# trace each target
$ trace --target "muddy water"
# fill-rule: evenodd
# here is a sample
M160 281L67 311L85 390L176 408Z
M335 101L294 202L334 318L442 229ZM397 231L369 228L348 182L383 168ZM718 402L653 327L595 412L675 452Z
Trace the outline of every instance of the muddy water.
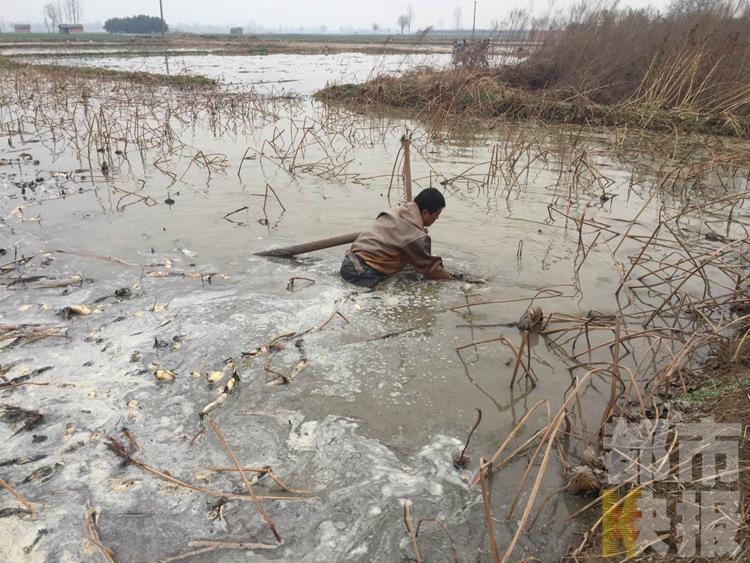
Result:
M259 149L280 130L291 131L290 120L309 124L331 116L307 99L272 124L212 133L203 121L178 130L184 147L156 169L156 155L95 153L91 162L32 134L11 136L12 148L4 142L0 158L18 158L24 151L36 159L0 168L0 203L3 263L17 256L34 256L23 276L40 275L59 281L80 275L81 285L39 289L35 281L2 290L0 325L36 324L66 327L67 338L45 339L2 350L8 378L51 366L28 385L2 391L1 403L44 413L44 423L27 432L0 422L2 476L40 506L38 515L2 517L2 559L77 561L97 557L82 531L85 503L101 509L100 536L120 560L145 561L189 550L190 540L274 541L250 504L234 501L215 519L217 500L174 487L118 460L103 443L126 426L141 445L137 456L155 467L203 487L243 494L239 479L207 469L232 464L209 430L192 445L185 441L199 430L198 412L221 391L199 374L220 370L229 357L237 360L241 384L213 414L243 465L269 465L290 486L313 493L308 501L270 501L265 504L285 542L267 557L287 561L397 561L411 557L403 526L401 499L410 499L415 518L438 517L452 532L461 559L489 560L480 489L470 484L481 456L489 457L530 406L546 398L556 410L572 380L567 366L541 341L531 341L539 387L509 389L513 354L496 342L456 353L457 346L502 335L519 342L518 330L506 327L469 328L465 324L496 324L517 321L528 301L473 308L471 319L449 309L467 301L530 298L542 286L574 283L572 262L578 245L577 231L562 220L549 221L547 206L557 194L553 134L548 138L549 164L537 159L507 199L502 178L480 187L494 145L519 129L497 131L457 142L435 143L415 123L347 117L359 133L351 144L333 126L323 138L339 163L351 160L344 177L315 173L324 151L311 145L296 161L312 166L293 175L253 151L236 174L248 147ZM434 251L442 255L448 268L488 280L484 285L427 282L406 271L373 292L357 291L336 276L344 249L329 249L293 261L258 258L254 251L365 228L388 203L389 174L405 127L415 132L414 178L422 188L433 178L455 178L476 164L474 182L459 179L444 186L448 207L431 230ZM604 221L630 220L646 201L655 178L646 167L638 172L603 153L598 162L612 180L605 203L595 189L580 189L578 209ZM539 302L547 311L583 315L592 308L607 312L619 278L606 248L595 248L580 276L580 295ZM564 495L550 502L517 551L548 562L558 559L571 535L565 516L580 505ZM519 514L504 518L524 468L523 460L504 469L491 484L496 533L502 550L514 532ZM304 356L309 365L287 385L269 387L261 358L241 355L287 333L302 333L272 356L271 367L287 374ZM452 561L449 545L439 527L420 532L422 555L428 561ZM455 471L451 461L474 420L476 407L485 415L469 450L469 471ZM226 157L227 169L210 171L190 162L198 151ZM55 312L76 303L91 306L93 314L64 321ZM552 465L538 498L542 499L562 485L559 467ZM233 561L247 558L244 552L223 551L197 556L194 560ZM592 407L605 402L610 388L594 386L585 395ZM152 363L176 372L174 384L154 380ZM657 206L639 217L646 230L656 224ZM529 437L544 421L540 410L519 439ZM274 188L285 210L271 198L262 210L265 184ZM315 281L287 290L288 280L296 275ZM116 188L152 197L148 206ZM114 298L115 290L130 287L131 299ZM261 480L255 490L276 492L272 483ZM38 177L44 179L34 189L18 187ZM58 173L90 168L69 179ZM593 146L607 146L605 138L588 140ZM107 178L100 171L102 160L109 161ZM393 186L391 200L398 201L401 188ZM317 331L335 311L342 314ZM666 196L660 205L678 205Z

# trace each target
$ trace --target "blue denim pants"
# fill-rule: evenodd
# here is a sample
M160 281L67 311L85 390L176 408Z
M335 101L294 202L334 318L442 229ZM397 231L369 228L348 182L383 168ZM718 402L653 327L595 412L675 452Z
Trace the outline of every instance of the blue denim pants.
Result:
M387 278L388 276L370 267L361 259L351 252L347 252L343 260L340 270L340 274L343 279L348 282L361 287L373 288L379 283Z

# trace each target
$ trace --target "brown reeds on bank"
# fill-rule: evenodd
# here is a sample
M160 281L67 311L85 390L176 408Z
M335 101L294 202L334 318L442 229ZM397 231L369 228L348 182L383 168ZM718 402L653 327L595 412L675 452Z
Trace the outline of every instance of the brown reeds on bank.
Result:
M652 129L680 129L744 137L750 136L750 10L746 2L719 0L699 3L678 3L666 14L645 10L618 9L614 4L600 4L595 7L579 6L563 19L545 22L552 30L525 32L538 40L528 56L516 63L484 68L419 69L397 76L379 76L361 85L333 85L317 93L319 98L331 102L344 102L356 108L406 108L417 111L419 116L434 123L446 117L536 119L607 126L630 125Z

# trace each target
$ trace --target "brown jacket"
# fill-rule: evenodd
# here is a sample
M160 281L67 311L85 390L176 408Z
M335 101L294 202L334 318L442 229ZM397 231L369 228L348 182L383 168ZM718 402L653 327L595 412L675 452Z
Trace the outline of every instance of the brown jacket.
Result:
M431 256L431 240L424 226L420 211L416 203L409 202L383 212L378 216L372 229L359 235L351 247L351 251L372 268L386 275L392 275L403 269L405 265L410 264L427 278L436 279L448 279L453 277L444 269L441 257Z

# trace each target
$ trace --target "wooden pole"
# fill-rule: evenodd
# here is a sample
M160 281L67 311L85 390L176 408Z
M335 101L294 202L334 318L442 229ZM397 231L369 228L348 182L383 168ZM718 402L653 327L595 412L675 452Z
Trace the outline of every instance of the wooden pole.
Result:
M404 154L403 177L406 202L412 202L412 182L410 156L410 139L405 134L402 138L402 143Z
M297 255L325 249L351 243L359 236L360 232L355 232L329 238L291 246L272 249L256 253L257 256L274 257L293 257Z
M472 33L471 37L473 43L475 39L476 18L476 7L477 3L476 0L474 1L473 12L473 18Z
M163 5L162 0L159 0L160 7L161 27L161 34L163 40L165 37L165 25L164 18Z

